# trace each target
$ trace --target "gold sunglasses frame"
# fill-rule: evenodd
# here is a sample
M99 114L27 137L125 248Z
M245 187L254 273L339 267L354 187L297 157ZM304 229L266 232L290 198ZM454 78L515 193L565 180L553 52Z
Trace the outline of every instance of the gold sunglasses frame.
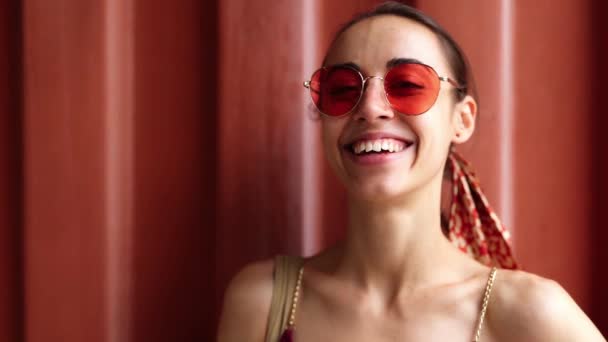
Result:
M404 64L413 64L422 66L430 70L437 77L440 82L446 82L452 85L457 90L462 92L467 89L459 85L459 83L447 76L440 76L433 67L423 63L408 62L398 64L392 67L382 76L373 75L365 77L360 70L348 65L337 66L339 68L350 69L358 74L362 81L360 93L357 101L349 111L340 115L333 115L327 114L320 110L312 98L311 80L304 81L303 86L309 90L310 96L313 104L318 112L326 116L334 118L343 117L352 113L358 106L363 96L366 86L366 82L371 79L376 78L380 80L384 83L386 77L394 68ZM439 90L432 104L423 112L416 114L407 114L399 112L400 114L412 116L422 115L432 108L439 96ZM383 85L383 91L385 100L391 108L395 109L388 98L388 95L384 86ZM312 75L314 75L321 70L327 70L336 66L326 66L314 71Z

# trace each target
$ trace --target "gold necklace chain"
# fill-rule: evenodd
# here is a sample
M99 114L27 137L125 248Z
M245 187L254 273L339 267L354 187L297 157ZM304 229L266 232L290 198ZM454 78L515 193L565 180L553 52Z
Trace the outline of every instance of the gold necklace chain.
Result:
M493 267L490 273L488 281L486 285L481 311L475 336L473 342L479 342L482 326L488 306L491 290L496 276L497 268Z
M298 300L299 296L299 292L301 287L301 283L303 274L303 266L302 266L299 271L299 272L294 293L294 296L290 312L290 317L288 323L289 327L294 327L295 323L295 314Z
M473 342L479 342L481 330L487 309L489 302L490 295L497 272L497 267L492 267L489 278L487 282L484 294L481 311L475 335ZM303 274L303 265L299 271L293 298L288 324L289 327L295 328L295 315L297 307Z

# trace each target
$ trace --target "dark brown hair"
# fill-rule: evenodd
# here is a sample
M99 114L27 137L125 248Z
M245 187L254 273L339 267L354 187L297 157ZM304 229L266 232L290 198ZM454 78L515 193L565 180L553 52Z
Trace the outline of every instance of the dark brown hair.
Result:
M386 15L392 15L409 19L414 21L424 26L429 29L438 37L440 41L454 77L461 87L456 96L458 101L462 100L467 94L472 94L475 98L477 94L470 66L464 53L460 47L447 31L442 27L432 18L420 11L410 6L394 1L388 1L379 5L370 11L361 13L342 26L335 35L332 45L341 34L354 25L366 19Z

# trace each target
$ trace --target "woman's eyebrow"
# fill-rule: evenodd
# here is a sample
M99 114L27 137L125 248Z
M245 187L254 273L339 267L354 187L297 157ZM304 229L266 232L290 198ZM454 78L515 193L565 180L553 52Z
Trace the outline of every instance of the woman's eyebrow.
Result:
M347 62L343 63L340 63L331 65L331 67L339 67L337 68L344 67L349 67L361 72L361 70L360 66L352 62Z
M393 58L386 63L386 68L389 69L398 65L403 64L413 64L411 63L419 64L423 64L422 62L416 59L412 58Z
M420 61L420 60L413 58L393 58L386 63L386 68L389 69L398 65L403 64L410 64L414 63L417 64L425 64ZM343 63L340 63L331 65L331 67L349 67L361 72L361 67L353 62L347 62Z

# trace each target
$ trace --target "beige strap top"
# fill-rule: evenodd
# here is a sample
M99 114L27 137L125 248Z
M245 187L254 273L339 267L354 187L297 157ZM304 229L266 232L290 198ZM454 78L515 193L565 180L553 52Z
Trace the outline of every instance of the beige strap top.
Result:
M293 323L293 318L295 307L294 298L297 300L299 288L295 288L299 278L301 281L303 258L299 257L277 255L275 259L274 280L274 286L268 322L265 342L278 342L281 335L288 325ZM473 342L479 342L482 327L490 297L491 292L497 271L496 267L493 267L490 272L486 286L479 316Z
M304 258L279 255L275 257L274 276L274 284L270 310L266 333L266 342L278 342L281 335L287 326L293 301L299 271L302 265Z

